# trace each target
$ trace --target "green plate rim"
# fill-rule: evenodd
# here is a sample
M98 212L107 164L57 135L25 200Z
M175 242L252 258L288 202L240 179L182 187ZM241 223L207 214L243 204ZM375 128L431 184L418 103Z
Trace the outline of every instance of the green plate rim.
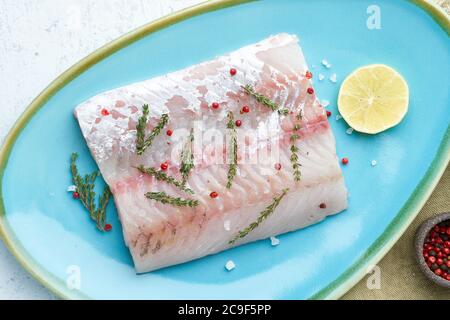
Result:
M3 198L3 176L13 147L22 130L45 103L62 88L68 83L93 65L110 55L147 35L189 18L205 13L255 0L211 0L174 13L138 28L105 45L92 53L74 65L63 73L38 95L26 109L13 126L6 138L0 152L0 235L4 243L19 262L32 276L54 294L64 299L92 299L76 290L70 290L64 283L42 267L29 255L15 235L7 221ZM366 273L367 268L374 265L385 255L404 232L417 215L433 191L450 160L450 123L436 155L425 175L408 200L393 220L382 234L357 261L329 285L310 297L310 299L336 299L340 297L358 282ZM450 19L440 7L425 0L405 0L417 5L433 17L433 18L450 37Z

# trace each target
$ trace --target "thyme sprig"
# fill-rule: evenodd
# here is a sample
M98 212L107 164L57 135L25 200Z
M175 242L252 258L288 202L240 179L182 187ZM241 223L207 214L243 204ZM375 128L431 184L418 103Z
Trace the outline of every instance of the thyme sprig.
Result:
M106 209L110 199L111 195L109 187L105 187L103 192L98 201L98 208L95 202L96 195L94 190L95 186L95 182L100 173L96 172L91 174L87 174L84 178L80 175L76 163L78 157L78 153L72 153L71 158L71 163L70 167L72 176L73 183L76 187L79 198L83 205L88 211L91 219L95 221L97 228L101 231L105 231L106 219Z
M231 130L231 142L230 140L231 161L229 167L227 179L228 179L226 187L230 189L232 185L232 182L237 173L237 149L238 151L237 136L236 125L234 120L234 116L232 112L230 112L232 111L228 112L228 119L227 128Z
M136 127L137 132L136 145L137 154L142 155L148 147L150 147L156 137L160 134L161 130L165 127L168 122L169 118L168 114L163 114L157 125L155 126L147 137L145 136L145 132L147 125L149 113L149 108L146 103L143 107L143 114L138 120Z
M271 109L273 111L274 111L278 110L279 106L274 102L267 97L261 94L257 93L251 85L248 84L242 87L247 94L252 96L253 97L260 103Z
M297 182L301 180L301 173L300 169L301 165L298 161L299 160L299 156L298 155L299 149L296 145L296 141L301 137L296 132L300 129L300 125L299 124L295 124L293 130L294 128L294 132L291 136L290 139L292 143L291 147L290 148L291 154L290 159L292 166L293 170L294 180Z
M252 96L260 103L266 106L272 110L273 111L277 111L279 115L283 115L285 116L289 114L289 109L285 108L279 109L279 107L277 104L267 97L261 94L255 92L254 88L250 85L247 85L242 87L246 93Z
M136 126L137 134L136 142L136 146L138 153L141 151L145 143L145 130L147 126L149 112L149 108L147 104L146 104L144 105L143 106L143 112L142 116L138 119L138 122Z
M194 133L193 129L191 129L190 134L186 143L183 148L182 152L181 153L181 159L180 172L182 176L182 185L184 186L186 183L188 179L190 171L194 168L194 156L193 151Z
M265 220L272 214L273 214L275 210L289 190L289 189L285 188L287 189L283 189L281 195L278 196L273 198L273 202L261 212L257 220L249 225L248 227L243 230L239 231L237 235L231 240L230 239L229 244L233 244L238 240L245 237L246 236L255 229Z
M293 174L294 176L294 180L297 182L301 180L301 173L300 169L301 165L302 164L298 163L298 158L299 160L298 153L299 149L298 148L295 144L292 144L290 149L291 153L290 162L291 160L293 170L294 170Z
M135 168L139 170L139 171L145 174L147 174L154 177L159 181L163 181L173 185L177 187L181 190L190 194L194 194L194 192L192 189L188 188L181 182L175 179L174 177L170 176L164 172L155 168L151 167L145 167L141 165Z
M149 199L154 200L160 202L164 204L169 204L174 206L187 207L195 207L199 205L199 201L198 200L190 199L185 199L178 197L174 197L169 195L164 192L149 192L144 195Z

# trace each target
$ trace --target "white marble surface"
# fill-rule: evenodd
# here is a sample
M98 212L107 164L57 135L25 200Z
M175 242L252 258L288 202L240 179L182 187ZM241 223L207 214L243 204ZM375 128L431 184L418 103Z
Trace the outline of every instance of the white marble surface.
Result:
M202 0L39 0L0 0L0 102L0 142L1 144L14 122L30 102L36 96L57 76L79 60L102 45L139 26L177 10L202 2ZM28 275L0 241L0 299L50 299L54 298L49 292Z

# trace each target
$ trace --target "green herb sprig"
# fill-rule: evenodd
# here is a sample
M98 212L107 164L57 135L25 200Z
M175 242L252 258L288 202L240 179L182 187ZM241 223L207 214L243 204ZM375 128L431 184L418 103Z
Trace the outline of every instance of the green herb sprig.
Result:
M238 240L245 237L246 236L255 229L265 220L272 214L273 214L275 210L289 190L289 189L285 188L287 189L283 189L281 195L278 196L273 198L273 202L261 212L257 220L249 225L248 227L243 230L238 232L238 233L233 239L229 241L229 244L233 244Z
M191 129L190 134L186 143L183 148L183 149L181 153L181 159L180 172L182 176L182 185L185 185L188 179L190 171L194 168L194 158L193 149L194 135L194 131L195 130Z
M247 85L242 87L246 93L252 96L260 103L266 106L272 110L273 111L277 111L279 115L283 115L285 116L289 114L289 109L285 108L279 109L279 107L277 104L267 97L261 94L255 92L254 88L250 85Z
M150 147L156 137L160 134L161 130L165 127L169 120L168 114L163 114L157 125L153 128L147 138L145 135L147 125L149 113L149 108L146 103L143 107L143 114L138 120L136 127L137 132L136 145L137 154L142 155L148 147Z
M73 183L76 187L79 198L83 205L88 211L91 219L95 221L97 228L101 231L105 231L106 219L106 209L111 196L110 188L106 186L98 201L98 208L95 202L96 195L94 190L95 186L95 182L100 173L96 172L91 174L87 174L84 178L80 175L76 163L78 157L78 153L72 153L70 166Z
M291 160L293 170L294 170L293 174L294 176L294 180L297 182L301 180L301 173L300 169L301 165L302 164L298 163L298 158L299 160L298 153L299 149L298 148L295 144L292 144L290 149L291 153L290 162Z
M232 182L237 173L237 152L238 148L237 141L237 135L236 126L233 113L231 111L229 112L228 113L228 119L227 128L231 130L231 138L230 145L231 157L231 161L229 167L227 179L228 179L226 187L230 189L232 185Z
M274 111L278 110L279 106L274 102L267 97L261 94L257 93L251 85L248 84L242 87L246 93L252 96L260 103L271 109L273 111Z
M194 194L194 191L189 188L186 187L183 183L168 175L164 172L155 168L151 167L145 167L141 165L135 168L139 170L139 171L143 173L154 177L159 181L163 181L173 185L177 187L181 190L190 194Z
M292 166L293 170L294 180L297 182L301 180L301 173L300 169L301 165L298 161L299 160L299 156L298 155L299 149L296 145L296 141L301 137L296 133L300 128L299 124L295 124L294 127L294 132L291 136L290 139L292 143L291 147L290 148L291 154L290 159Z
M199 205L199 201L198 200L188 199L184 199L179 197L175 197L168 195L164 192L149 192L144 195L149 199L154 200L160 202L164 204L169 204L174 206L187 207L195 207Z
M147 125L149 112L149 108L147 104L143 105L143 112L142 116L138 119L138 122L136 126L137 134L136 142L136 146L138 153L143 149L145 142L145 132Z

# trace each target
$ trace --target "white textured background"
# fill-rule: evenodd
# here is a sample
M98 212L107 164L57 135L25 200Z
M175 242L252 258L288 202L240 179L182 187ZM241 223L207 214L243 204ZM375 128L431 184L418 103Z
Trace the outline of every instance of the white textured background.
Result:
M102 45L139 26L177 10L202 2L203 0L34 0L0 0L0 144L17 118L32 100L55 78L69 67ZM52 295L26 273L0 241L0 299L53 299Z

